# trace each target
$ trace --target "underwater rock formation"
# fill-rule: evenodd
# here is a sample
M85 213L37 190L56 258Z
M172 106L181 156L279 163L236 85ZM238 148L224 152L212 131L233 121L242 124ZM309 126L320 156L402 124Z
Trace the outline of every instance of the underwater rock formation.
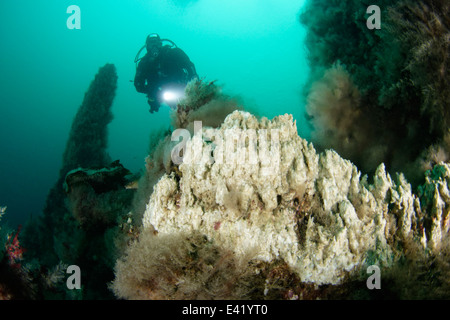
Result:
M182 128L188 130L192 135L194 131L194 122L201 121L203 126L215 128L221 125L228 114L236 110L241 110L243 107L239 105L238 100L223 93L220 86L216 85L214 81L209 82L194 79L188 83L185 92L185 97L178 103L176 111L171 112L172 125L174 130ZM153 187L164 174L172 172L176 167L173 163L171 157L172 150L178 143L178 141L172 141L171 129L159 132L150 138L150 143L149 154L146 158L145 171L138 183L137 195L133 202L133 208L134 220L139 221L142 219L148 199L148 195L153 191Z
M218 129L204 128L193 136L187 143L183 162L176 171L164 175L156 185L149 199L143 219L144 232L154 233L154 243L160 243L159 237L167 239L200 233L213 245L226 252L233 252L233 258L248 267L259 263L274 264L281 260L300 283L313 283L317 285L342 284L350 277L357 277L363 267L375 264L381 267L389 267L396 263L413 243L423 250L436 253L448 233L450 200L448 188L450 165L442 164L435 169L441 174L430 177L419 195L414 194L411 187L401 173L394 179L387 173L383 164L378 167L371 184L351 162L340 157L336 152L329 150L319 154L310 143L298 136L295 123L290 115L282 115L270 120L263 118L259 120L249 113L236 111L229 115ZM129 294L134 289L125 280L127 267L132 268L138 244L131 246L116 267L115 293L120 297L139 298ZM141 296L151 297L159 293L148 293L158 286L156 277L152 286L144 285L156 271L147 265L149 274L134 278L133 283L140 288Z
M249 286L250 280L253 270L247 266L243 260L235 258L232 251L224 250L211 242L200 233L183 234L185 233L155 236L150 230L146 230L139 236L139 241L132 244L126 261L118 261L116 266L117 276L112 286L117 298L134 299L171 300L190 299L241 299L249 294L251 290Z
M0 300L23 300L34 299L36 296L35 288L31 281L28 271L22 265L23 256L24 250L19 241L20 225L16 232L2 230L2 226L0 224ZM2 217L6 212L6 207L0 207L0 223Z
M100 68L85 94L82 104L78 110L73 120L71 129L63 156L63 164L61 169L60 176L64 178L67 172L78 167L97 167L106 166L112 161L107 153L108 135L107 125L112 121L113 117L111 109L116 92L118 79L115 66L112 64L107 64Z
M0 260L0 300L30 300L36 298L36 289L31 282L30 276L28 275L26 270L22 268L15 268L8 264L5 259Z
M69 136L63 156L63 161L58 180L50 191L42 215L28 224L24 231L28 261L33 261L33 270L45 270L38 273L45 278L48 270L54 269L61 265L77 265L84 271L83 280L83 290L69 291L64 283L60 283L58 288L44 288L41 293L44 298L59 299L105 299L113 297L106 284L113 279L113 265L116 258L116 243L120 243L122 236L126 237L127 231L125 227L132 198L135 190L125 188L127 181L125 177L129 172L117 161L111 164L111 160L107 152L108 132L107 127L113 117L111 110L117 87L117 76L114 64L107 64L100 68L84 96L83 102L74 118ZM49 282L45 279L36 279L40 282Z
M235 110L242 109L237 100L224 94L219 86L215 84L215 81L208 82L194 79L187 84L185 91L185 97L178 103L176 111L172 113L172 124L175 129L180 128L188 129L192 134L193 130L193 125L195 121L202 121L203 126L216 127L221 125L226 116Z
M132 173L123 166L118 159L108 166L97 168L91 168L87 169L83 168L79 168L69 171L66 176L64 181L63 188L66 193L70 193L72 189L78 186L87 184L91 185L96 193L101 193L109 190L113 190L124 186L127 182L126 176Z
M75 218L84 230L95 229L98 234L101 230L115 225L118 219L128 208L134 195L134 190L126 188L129 182L126 176L132 175L130 171L123 167L118 160L108 166L100 168L79 168L69 171L65 179L63 187L67 195L69 202L69 208Z
M58 179L48 195L42 215L34 226L29 227L38 229L26 233L26 246L30 249L28 254L33 255L45 264L51 266L58 264L60 260L75 260L78 251L76 247L79 242L74 239L80 239L81 235L77 229L77 225L66 205L63 187L64 180L68 172L79 167L100 167L108 165L111 161L106 151L107 143L107 126L112 119L111 108L117 85L117 77L115 66L111 64L107 64L101 68L85 94L83 101L74 118L69 136L63 156L63 160Z
M6 236L3 235L4 231L2 231L2 227L0 223L0 240L1 239L3 240L0 243L0 248L3 248L4 244L4 239L6 239ZM4 207L0 206L0 222L3 216L6 212L7 207L5 205ZM3 256L2 255L3 253L0 249L0 260L1 260Z
M420 1L401 1L388 11L388 32L392 35L397 35L398 44L405 53L406 59L404 65L408 75L415 88L419 89L422 104L421 111L429 116L431 129L437 132L442 137L447 131L450 124L450 114L447 109L450 104L450 82L449 78L450 62L450 3L446 0L422 0ZM406 79L395 83L392 87L402 88Z
M415 186L423 182L423 172L436 164L435 158L449 160L448 128L450 116L448 112L450 85L448 78L450 38L449 2L445 0L405 0L401 1L381 0L376 3L381 9L382 24L380 30L369 30L366 26L367 15L366 10L368 5L357 0L333 2L322 0L311 0L306 2L299 20L307 27L306 43L311 70L309 84L306 88L307 111L313 126L312 141L320 151L332 147L342 156L348 158L366 173L373 173L380 162L384 162L388 172L402 171ZM339 111L352 116L345 121L337 122L334 117ZM341 72L336 72L335 63L340 63ZM351 93L355 91L360 94L357 100ZM354 86L347 90L349 81ZM346 138L336 140L336 136Z

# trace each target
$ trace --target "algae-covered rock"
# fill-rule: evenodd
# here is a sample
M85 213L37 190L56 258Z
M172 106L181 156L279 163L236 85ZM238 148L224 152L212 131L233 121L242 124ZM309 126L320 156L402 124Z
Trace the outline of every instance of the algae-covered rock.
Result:
M402 174L394 181L381 164L376 171L373 184L369 184L354 165L329 149L319 155L312 145L298 136L295 123L290 115L278 116L272 120L258 119L246 112L235 111L227 117L219 129L203 128L187 143L185 155L179 168L181 178L175 174L164 175L155 187L147 206L143 219L144 228L154 229L161 235L176 235L180 233L200 232L217 245L242 257L248 256L250 251L257 261L271 262L281 258L296 273L302 282L312 282L318 284L340 284L345 277L365 265L367 257L381 265L388 266L400 255L399 249L404 242L412 238L433 250L441 238L439 234L449 229L437 221L448 221L448 215L439 210L441 201L435 200L435 222L430 230L422 230L419 219L420 203Z

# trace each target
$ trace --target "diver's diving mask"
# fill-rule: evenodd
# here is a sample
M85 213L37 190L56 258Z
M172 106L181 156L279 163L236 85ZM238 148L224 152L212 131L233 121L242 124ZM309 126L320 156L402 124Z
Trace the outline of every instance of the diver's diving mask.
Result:
M146 40L146 45L147 53L150 57L155 58L158 56L162 47L162 42L158 34L152 34L148 36Z

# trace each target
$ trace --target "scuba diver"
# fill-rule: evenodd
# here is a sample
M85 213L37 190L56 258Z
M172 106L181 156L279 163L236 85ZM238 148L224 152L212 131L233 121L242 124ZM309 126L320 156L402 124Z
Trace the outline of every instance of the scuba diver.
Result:
M153 33L147 36L146 43L137 54L135 59L136 67L136 73L134 81L135 88L138 92L147 94L148 102L150 109L150 113L157 112L163 102L167 104L174 109L178 100L184 93L184 88L189 81L198 76L194 65L190 60L188 56L170 40L166 39L161 39L158 34ZM147 52L144 57L140 58L140 54L145 47ZM169 43L163 45L163 41Z

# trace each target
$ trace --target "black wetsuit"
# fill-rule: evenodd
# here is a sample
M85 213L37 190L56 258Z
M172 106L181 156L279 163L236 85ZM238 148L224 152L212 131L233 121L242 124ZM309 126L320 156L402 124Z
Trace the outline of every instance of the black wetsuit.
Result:
M180 49L176 47L174 48L167 45L162 47L160 53L156 58L152 58L147 54L142 58L138 65L134 81L135 86L137 91L141 93L146 93L149 99L148 102L151 108L150 112L158 111L161 102L158 95L159 88L163 85L170 84L186 84L197 75L194 64L190 60L188 56Z

